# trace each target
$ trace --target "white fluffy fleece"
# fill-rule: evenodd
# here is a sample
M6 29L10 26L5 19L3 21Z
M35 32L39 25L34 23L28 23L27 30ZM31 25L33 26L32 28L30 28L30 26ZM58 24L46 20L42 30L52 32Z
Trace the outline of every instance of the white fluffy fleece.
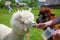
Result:
M35 23L34 20L34 16L31 11L31 9L27 10L20 10L22 11L19 10L13 14L12 19L11 17L10 23L12 27L12 29L3 24L0 24L0 40L23 40L24 39L24 35L29 32L29 29L32 25L33 27Z

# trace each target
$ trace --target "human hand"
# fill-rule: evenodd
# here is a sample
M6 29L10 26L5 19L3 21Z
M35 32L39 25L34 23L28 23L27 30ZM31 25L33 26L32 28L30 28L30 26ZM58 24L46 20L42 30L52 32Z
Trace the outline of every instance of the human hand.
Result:
M60 29L57 29L53 34L53 36L60 36Z
M44 23L40 23L35 25L37 26L36 27L40 29L46 27Z

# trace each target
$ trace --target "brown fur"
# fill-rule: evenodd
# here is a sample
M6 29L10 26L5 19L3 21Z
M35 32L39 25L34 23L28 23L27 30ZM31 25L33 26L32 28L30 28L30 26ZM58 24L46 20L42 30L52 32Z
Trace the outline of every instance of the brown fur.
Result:
M39 12L43 12L49 15L50 16L46 18L45 21L46 22L55 18L56 17L55 14L52 13L50 8L41 8ZM52 37L47 40L60 40L60 37L54 36L52 36ZM58 24L54 24L56 25L51 26L51 28L55 29L59 29L60 27ZM46 28L43 29L46 30Z

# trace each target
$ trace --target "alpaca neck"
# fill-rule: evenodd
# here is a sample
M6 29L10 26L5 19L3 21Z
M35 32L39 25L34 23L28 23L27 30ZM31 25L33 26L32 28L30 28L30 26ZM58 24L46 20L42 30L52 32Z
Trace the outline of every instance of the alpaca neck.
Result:
M7 40L23 40L24 39L24 35L20 35L14 31L12 31L11 34L10 34L4 39Z
M24 39L24 35L20 35L14 31L12 31L12 36L13 40L23 40Z

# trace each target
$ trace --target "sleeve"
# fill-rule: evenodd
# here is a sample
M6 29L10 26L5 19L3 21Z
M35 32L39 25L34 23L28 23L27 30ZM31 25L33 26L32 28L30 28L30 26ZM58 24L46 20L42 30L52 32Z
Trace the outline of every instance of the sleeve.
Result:
M52 20L45 23L46 25L46 27L51 26L55 24L56 24L60 23L60 17L56 17L56 18Z
M57 24L60 23L60 16L58 18L57 16L54 20L53 18L53 21L51 25Z

